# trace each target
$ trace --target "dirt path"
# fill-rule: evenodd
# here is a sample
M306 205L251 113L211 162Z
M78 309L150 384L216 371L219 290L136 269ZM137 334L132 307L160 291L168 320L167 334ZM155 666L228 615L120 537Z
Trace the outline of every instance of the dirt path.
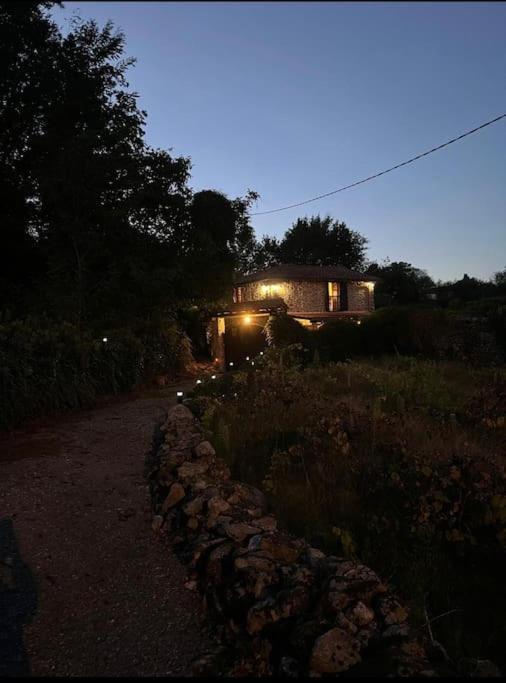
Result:
M200 620L200 608L195 596L184 588L185 570L162 542L157 540L150 531L150 512L143 472L143 458L150 445L154 426L172 399L156 396L115 402L28 432L20 431L7 441L0 440L0 522L12 526L21 559L33 573L35 591L30 594L31 574L25 570L26 604L21 608L14 606L12 611L19 624L30 610L34 613L31 622L24 626L24 644L32 675L85 676L188 675L190 661L210 646L209 639ZM20 632L11 634L15 648ZM164 395L172 397L174 392L167 388Z

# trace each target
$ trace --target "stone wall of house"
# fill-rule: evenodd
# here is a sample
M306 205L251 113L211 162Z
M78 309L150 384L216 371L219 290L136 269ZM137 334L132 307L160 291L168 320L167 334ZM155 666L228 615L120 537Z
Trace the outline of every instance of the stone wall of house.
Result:
M288 307L289 311L307 311L322 312L326 310L326 282L302 281L286 281L278 284L276 289L272 292L272 296L279 296L283 298ZM244 300L257 300L267 298L268 295L265 293L264 286L271 284L264 282L255 282L243 285Z
M326 282L302 281L280 282L270 295L282 297L288 306L289 311L299 311L322 312L326 311ZM374 309L374 292L370 292L367 285L361 282L348 282L348 311L368 311ZM267 298L267 294L264 289L266 282L255 282L242 285L243 300L257 300Z
M251 676L276 675L318 677L322 675L432 675L423 644L411 633L406 609L374 571L358 562L324 554L300 539L278 530L276 518L269 512L265 496L256 488L231 480L229 470L205 436L201 425L186 406L178 405L170 409L161 430L159 442L146 462L154 513L152 525L155 533L167 536L189 566L190 575L186 587L202 594L204 607L223 645L193 665L194 675Z
M365 283L357 282L350 282L348 285L348 310L353 311L367 311L374 310L374 291L370 291L368 287Z

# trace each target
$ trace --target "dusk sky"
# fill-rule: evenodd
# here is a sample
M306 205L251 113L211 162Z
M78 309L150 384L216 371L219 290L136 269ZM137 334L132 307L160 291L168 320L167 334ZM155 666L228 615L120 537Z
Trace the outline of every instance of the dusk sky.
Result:
M271 3L71 2L53 12L63 29L74 12L103 24L109 18L126 33L126 54L138 59L128 78L148 116L146 138L149 144L192 158L192 188L215 188L233 198L253 188L262 196L253 211L272 209L330 191L412 157L506 111L506 3ZM506 123L505 119L433 155L364 185L296 209L251 219L258 235L282 235L297 217L320 213L340 219L369 238L369 259L407 260L436 278L455 279L465 273L486 279L506 265Z

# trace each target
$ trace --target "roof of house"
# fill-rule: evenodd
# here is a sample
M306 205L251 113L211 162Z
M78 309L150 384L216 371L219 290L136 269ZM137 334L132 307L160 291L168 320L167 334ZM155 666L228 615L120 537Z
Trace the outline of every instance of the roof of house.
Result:
M238 276L236 280L237 285L264 280L272 280L327 281L338 280L361 281L379 281L380 278L349 269L340 265L333 265L331 266L323 265L280 264L258 271L245 275Z

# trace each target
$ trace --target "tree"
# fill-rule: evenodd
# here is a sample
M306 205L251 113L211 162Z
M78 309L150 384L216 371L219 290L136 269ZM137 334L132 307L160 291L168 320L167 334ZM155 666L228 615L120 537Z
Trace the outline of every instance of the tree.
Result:
M319 216L313 216L309 218L299 218L285 234L279 246L279 257L281 262L301 264L320 264L327 265L340 264L352 269L360 269L364 266L367 241L365 237L347 227L345 223L327 216L323 218Z
M399 305L416 303L424 299L424 290L434 285L432 278L425 271L415 267L411 264L406 262L390 262L387 258L382 265L374 262L370 263L367 269L367 273L381 278L381 282L377 284L375 292L376 307L395 304Z
M124 36L109 22L101 30L95 22L77 22L65 38L47 15L52 3L1 3L0 8L0 37L6 46L0 82L0 184L3 220L0 253L9 255L2 270L6 294L0 305L12 305L17 291L31 292L30 301L17 296L19 308L46 309L57 316L82 322L108 320L123 322L142 315L144 309L166 311L175 308L174 294L183 275L180 259L190 225L188 212L191 195L188 186L190 163L186 158L172 158L168 152L147 147L143 139L146 114L137 107L137 95L129 90L125 75L133 60L123 58Z

